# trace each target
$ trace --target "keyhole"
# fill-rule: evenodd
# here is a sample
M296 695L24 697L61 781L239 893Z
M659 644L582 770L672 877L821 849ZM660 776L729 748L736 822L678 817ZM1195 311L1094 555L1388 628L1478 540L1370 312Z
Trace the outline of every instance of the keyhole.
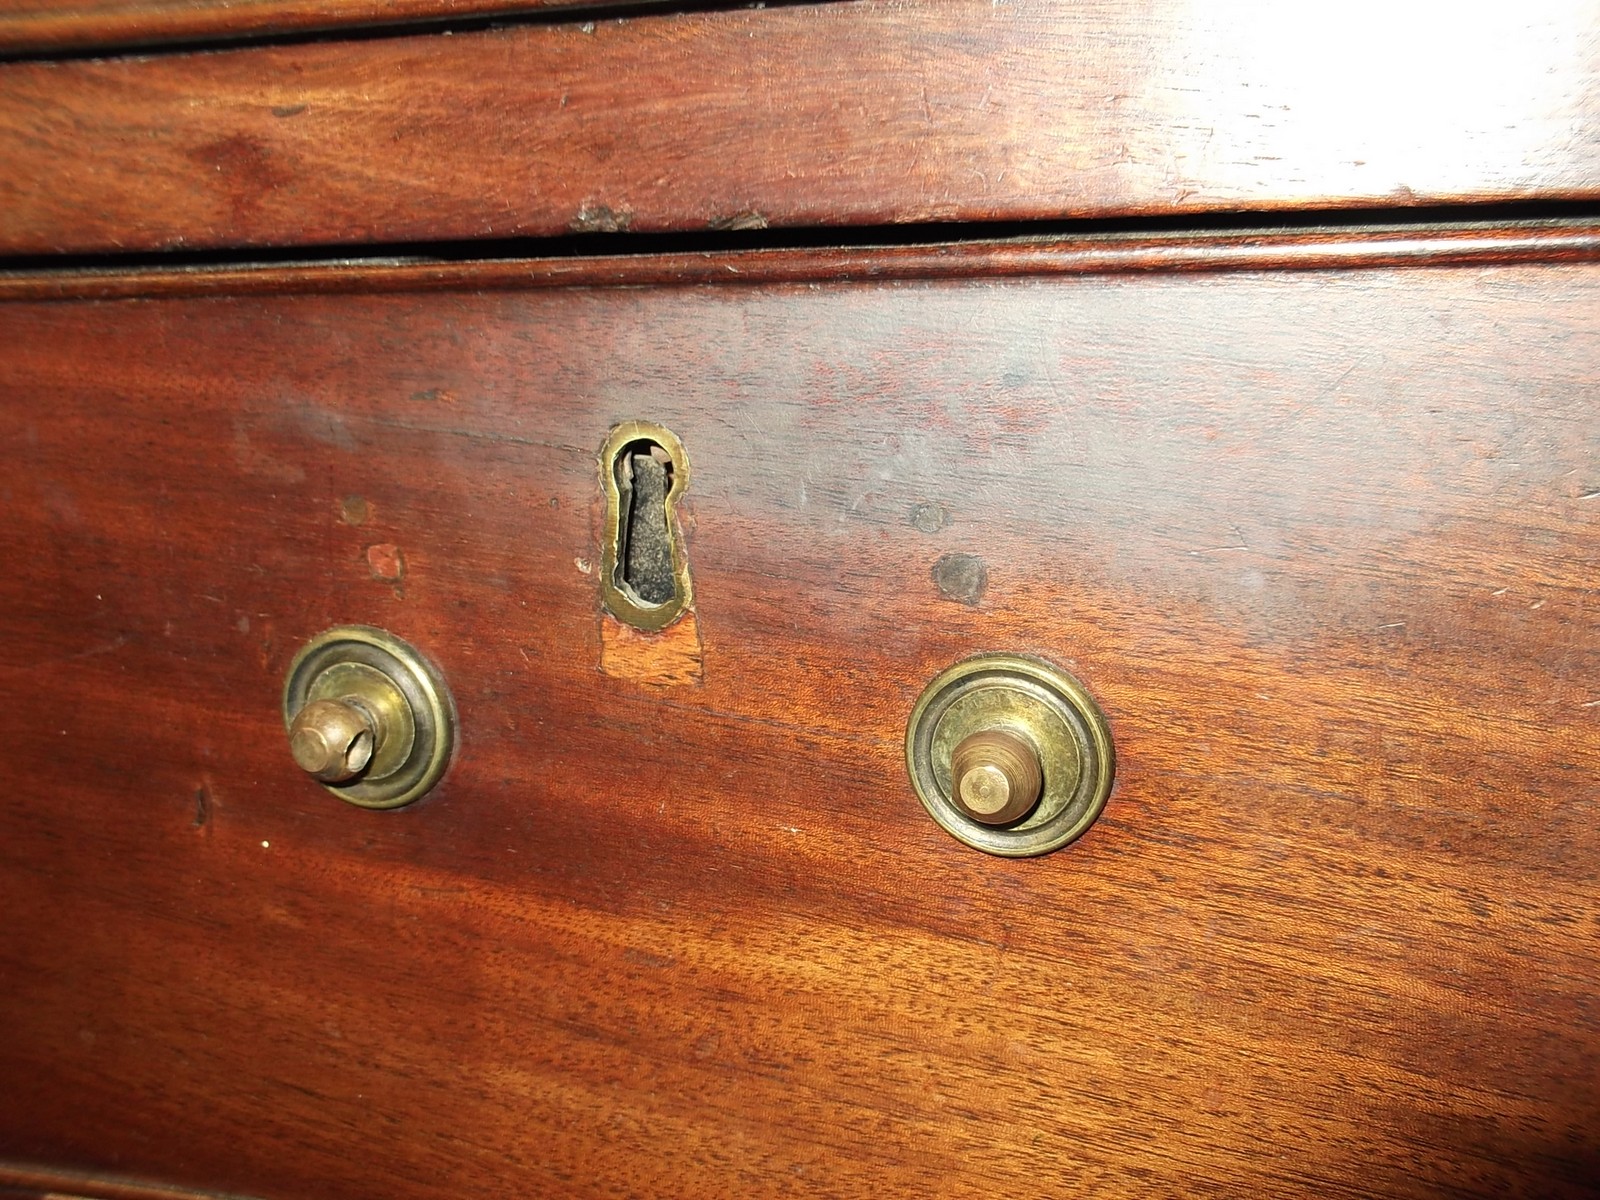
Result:
M672 534L665 504L674 479L671 455L658 443L645 439L625 445L616 458L615 468L619 499L617 583L628 588L644 605L670 604L677 592L672 559Z
M689 483L689 464L682 443L672 432L660 426L636 421L614 427L601 452L600 465L607 510L600 579L603 604L611 614L641 630L658 631L675 622L692 603L690 577L677 507Z

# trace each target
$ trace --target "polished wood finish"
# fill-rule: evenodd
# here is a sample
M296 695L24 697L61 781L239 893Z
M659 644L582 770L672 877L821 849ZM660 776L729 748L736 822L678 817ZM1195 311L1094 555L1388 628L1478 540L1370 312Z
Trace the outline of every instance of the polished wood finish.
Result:
M619 7L637 10L663 4L665 0L549 0L0 0L0 53L35 52L69 52L185 41L279 35L334 29L356 29L415 21L433 22L523 14L555 15L552 10L581 9L586 17L596 9Z
M1319 271L1017 275L987 280L975 250L965 279L595 287L392 294L186 295L112 301L17 299L0 307L6 522L0 528L0 726L12 796L0 811L0 1155L266 1196L659 1195L1546 1195L1583 1193L1600 1167L1600 959L1596 959L1600 460L1600 262L1479 262ZM1120 765L1107 813L1080 843L1037 862L994 860L957 845L921 812L902 768L903 723L922 684L948 662L984 649L1039 652L1083 677L1110 715ZM359 619L393 629L442 665L461 709L459 758L434 796L393 814L355 811L300 777L285 747L277 691L295 647L326 626ZM695 470L684 508L703 674L667 687L602 672L596 453L615 421L656 419L682 437ZM958 604L934 587L932 564L955 552L984 560L986 589ZM403 555L403 580L373 572L371 546ZM526 280L569 266L519 263Z
M1259 3L1196 5L1125 0L863 0L857 3L635 17L480 32L0 67L0 251L13 254L444 240L567 233L1027 219L1355 205L1400 206L1494 200L1591 200L1600 195L1600 146L1584 134L1600 117L1596 10L1555 0L1475 10L1472 21L1445 22L1419 7L1356 4L1333 22L1316 9Z

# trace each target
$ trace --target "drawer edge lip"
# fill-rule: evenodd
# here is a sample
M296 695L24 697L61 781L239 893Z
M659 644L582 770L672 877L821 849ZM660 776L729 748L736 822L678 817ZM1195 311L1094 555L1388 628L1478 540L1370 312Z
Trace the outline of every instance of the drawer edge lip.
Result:
M216 265L145 265L121 268L0 270L0 302L138 299L197 296L537 290L555 288L679 287L1037 278L1133 274L1300 271L1538 263L1585 263L1600 260L1600 221L1563 221L1184 234L1031 238L879 247L746 249L614 255L441 260L388 258Z
M165 1200L250 1200L243 1195L144 1182L113 1174L13 1162L0 1161L0 1187L24 1193L35 1193L53 1200Z
M199 43L228 42L241 49L297 37L430 34L440 28L456 30L496 21L548 22L611 18L664 6L668 0L448 0L319 0L314 4L283 0L254 0L250 3L202 0L190 3L60 3L39 9L0 15L0 56L21 58L194 51Z

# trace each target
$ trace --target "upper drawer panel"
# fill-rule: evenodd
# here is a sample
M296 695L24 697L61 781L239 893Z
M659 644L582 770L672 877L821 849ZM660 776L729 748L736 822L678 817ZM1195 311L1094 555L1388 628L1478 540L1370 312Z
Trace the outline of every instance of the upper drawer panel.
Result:
M654 231L780 225L1035 219L1248 208L1415 204L1600 196L1600 146L1590 132L1600 111L1600 11L1558 0L1487 9L1456 25L1430 23L1400 7L1358 4L1335 22L1312 21L1293 6L1029 0L867 0L855 4L654 16L440 35L67 63L15 62L0 70L0 251L16 253L395 242L614 230Z

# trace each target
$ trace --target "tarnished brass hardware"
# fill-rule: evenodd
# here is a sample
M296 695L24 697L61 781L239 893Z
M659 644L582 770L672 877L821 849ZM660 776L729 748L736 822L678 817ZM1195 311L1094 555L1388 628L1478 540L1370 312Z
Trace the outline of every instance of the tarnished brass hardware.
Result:
M309 774L326 782L343 782L360 774L370 763L376 732L375 723L361 705L347 700L317 700L309 703L296 714L289 731L291 750L297 764Z
M970 658L945 669L927 686L914 708L907 729L906 754L911 781L924 807L941 826L965 844L992 854L1013 857L1038 855L1062 847L1081 835L1101 813L1111 788L1115 761L1109 727L1097 703L1074 677L1047 662L1023 655L989 654Z
M440 674L412 646L381 630L364 626L346 626L326 631L297 653L284 688L283 711L294 761L338 797L358 806L377 809L397 808L419 798L436 784L449 762L455 725L453 705Z
M607 610L626 623L647 631L657 631L671 624L691 605L692 595L687 559L676 513L677 505L689 483L689 463L681 441L669 429L633 420L614 427L601 450L599 464L606 506L601 559L601 595Z
M1042 788L1042 772L1038 753L1025 736L1004 728L980 730L966 737L952 752L952 801L968 816L990 826L1009 824L1028 813L1038 801Z

